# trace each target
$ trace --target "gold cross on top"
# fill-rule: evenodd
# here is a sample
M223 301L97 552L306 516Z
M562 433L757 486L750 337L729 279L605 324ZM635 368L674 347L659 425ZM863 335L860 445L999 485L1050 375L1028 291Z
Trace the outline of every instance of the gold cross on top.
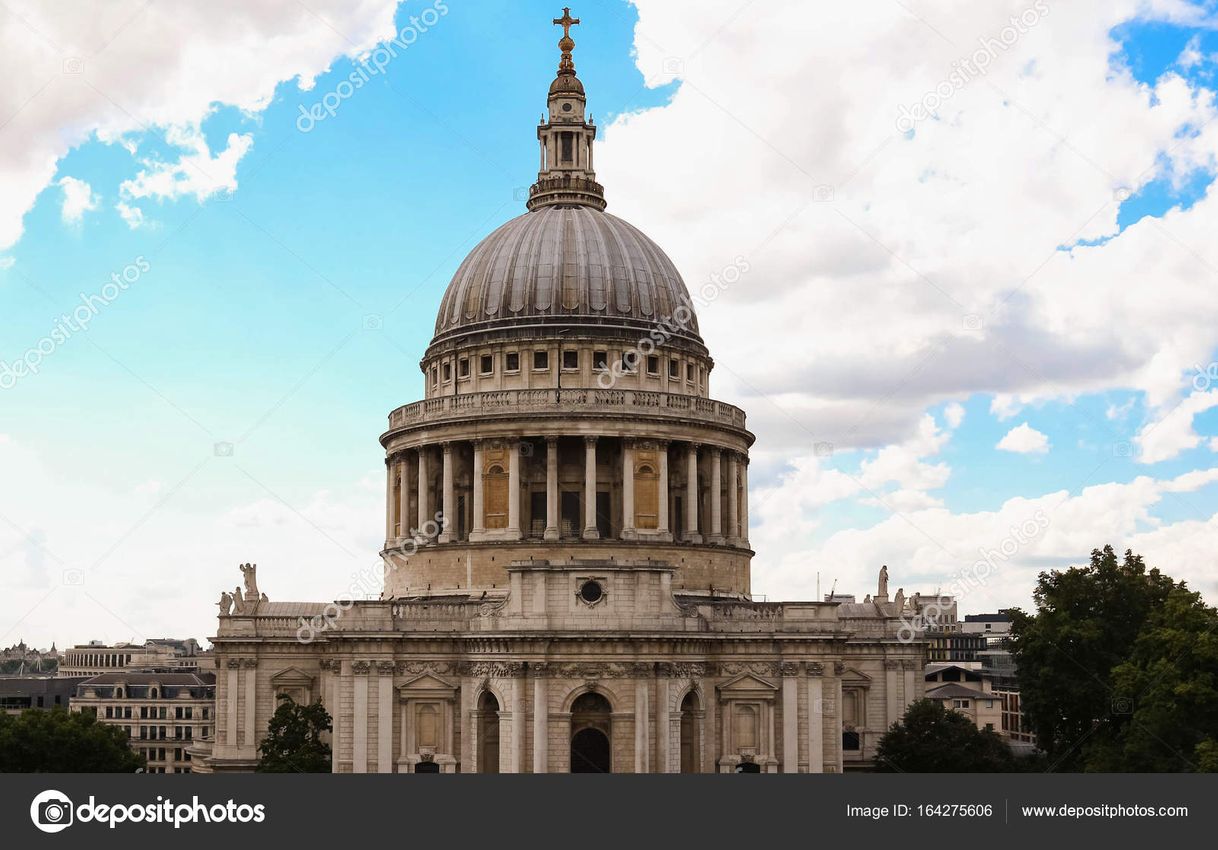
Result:
M561 25L564 29L564 38L569 38L569 30L571 26L580 24L580 19L571 17L569 7L564 7L564 13L563 17L552 21L553 25Z

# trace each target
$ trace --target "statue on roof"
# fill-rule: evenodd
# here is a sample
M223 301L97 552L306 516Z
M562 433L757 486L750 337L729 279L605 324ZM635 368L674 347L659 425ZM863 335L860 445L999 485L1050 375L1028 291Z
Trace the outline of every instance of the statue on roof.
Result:
M260 596L257 586L256 577L256 564L248 563L239 566L244 578L245 590L245 599L251 601L255 601L259 600Z
M887 598L888 592L888 583L889 579L887 566L883 565L879 573L877 597L883 598Z

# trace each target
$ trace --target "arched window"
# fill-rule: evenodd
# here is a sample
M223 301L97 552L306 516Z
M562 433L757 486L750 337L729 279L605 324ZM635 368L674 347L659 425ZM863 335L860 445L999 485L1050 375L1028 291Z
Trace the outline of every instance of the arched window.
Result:
M508 496L509 478L502 465L495 463L487 466L483 478L484 518L484 528L489 529L503 529L507 527L508 519Z
M695 773L700 772L700 705L695 691L691 690L684 698L681 705L680 730L680 756L682 773Z
M491 691L485 691L479 701L479 773L499 773L499 703Z

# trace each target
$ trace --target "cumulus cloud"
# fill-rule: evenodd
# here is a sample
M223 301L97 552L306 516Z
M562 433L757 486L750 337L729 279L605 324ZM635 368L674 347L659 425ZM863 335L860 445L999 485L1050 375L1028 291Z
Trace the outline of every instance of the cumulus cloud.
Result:
M1164 411L1145 425L1135 438L1135 442L1139 449L1138 461L1149 464L1173 458L1183 451L1198 446L1203 439L1193 428L1194 419L1198 414L1218 406L1218 390L1194 391L1181 402Z
M96 196L88 182L71 176L65 176L58 181L58 186L62 189L63 197L61 209L61 219L68 224L79 224L85 213L97 209L100 199Z
M304 89L339 56L362 54L393 34L394 0L315 0L306 6L290 2L249 3L236 0L158 4L135 0L54 5L27 0L9 0L0 19L0 44L4 44L5 84L0 89L0 186L0 251L11 247L21 236L24 218L41 192L53 182L60 161L72 148L92 138L119 143L131 134L167 132L184 144L180 161L148 165L132 181L129 199L144 197L171 198L186 194L197 198L236 184L230 171L250 147L239 135L214 157L193 138L202 122L220 104L253 114L265 109L281 81L296 80ZM138 219L130 204L118 210L129 224Z
M1049 452L1050 444L1047 435L1031 427L1025 422L1011 429L996 445L997 449L1010 452L1024 454L1043 454Z

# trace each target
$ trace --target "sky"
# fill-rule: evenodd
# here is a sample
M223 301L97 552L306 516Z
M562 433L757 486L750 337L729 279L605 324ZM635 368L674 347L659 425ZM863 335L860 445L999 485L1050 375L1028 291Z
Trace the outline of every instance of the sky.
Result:
M872 592L882 563L905 593L955 592L965 613L1028 605L1038 572L1085 562L1093 547L1130 548L1215 601L1218 596L1218 201L1210 193L1218 170L1218 3L1177 0L871 1L855 4L800 0L602 0L574 8L575 62L601 132L595 162L612 212L641 228L670 254L692 291L715 291L698 312L715 363L711 395L744 408L756 437L750 470L754 595L773 600ZM378 573L383 521L383 432L388 411L423 395L419 365L445 285L466 253L493 228L519 214L537 168L535 127L557 62L557 7L536 2L86 2L51 4L7 0L0 8L0 626L0 645L211 636L220 592L239 583L238 563L258 562L260 587L274 600L332 600Z

